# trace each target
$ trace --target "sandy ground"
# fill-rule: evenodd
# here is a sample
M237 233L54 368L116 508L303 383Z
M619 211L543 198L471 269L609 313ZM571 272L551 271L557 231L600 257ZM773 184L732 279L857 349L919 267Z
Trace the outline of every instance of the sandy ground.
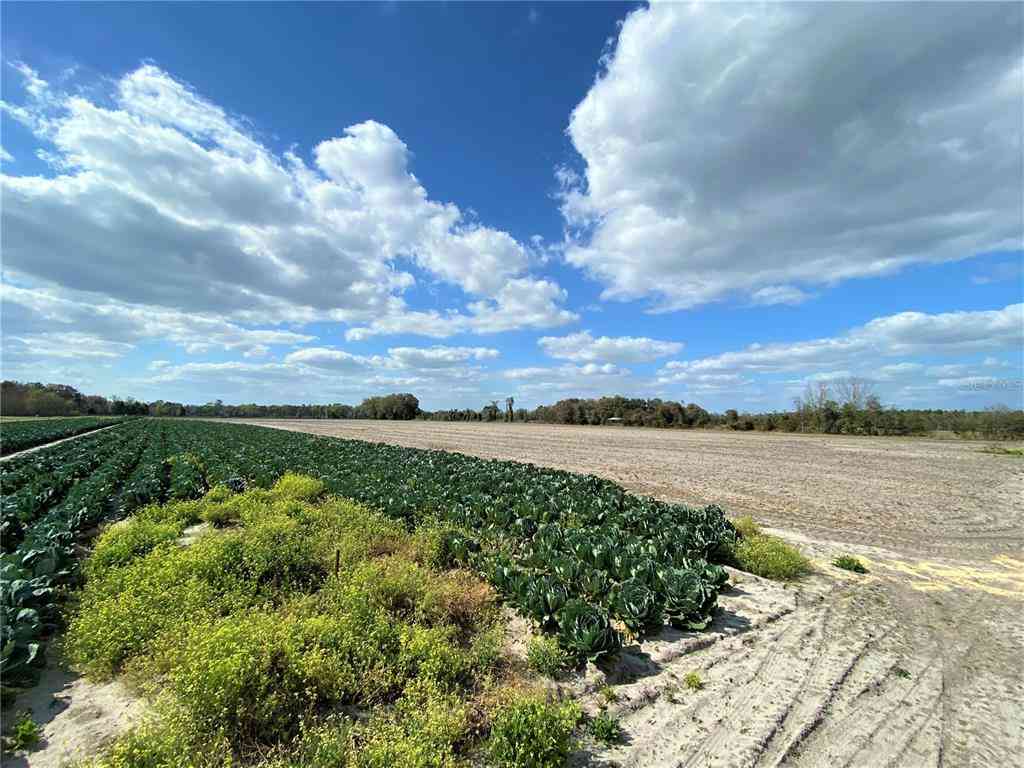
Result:
M623 724L624 742L612 749L585 742L572 761L580 765L655 767L711 766L1024 766L1024 460L980 453L985 443L525 425L259 420L254 424L520 461L607 476L635 492L691 503L718 502L733 514L748 513L803 549L815 561L816 574L792 587L746 575L734 574L735 587L721 597L722 610L707 633L680 633L673 630L627 650L617 663L557 684L593 713L599 708L601 685L612 684L619 698L607 707ZM60 766L70 744L89 753L134 721L140 709L120 689L93 685L55 669L31 696L32 709L43 715L45 747L9 765ZM846 552L861 557L871 571L862 577L834 568L830 560ZM690 671L698 671L705 687L693 692L681 683Z
M59 647L49 650L53 662L45 670L38 685L19 697L12 709L5 712L5 717L18 715L27 710L42 728L40 744L34 751L4 755L3 764L6 768L37 765L41 768L59 768L72 765L94 756L138 720L145 710L144 702L132 696L120 682L93 683L68 670L59 663L60 651Z

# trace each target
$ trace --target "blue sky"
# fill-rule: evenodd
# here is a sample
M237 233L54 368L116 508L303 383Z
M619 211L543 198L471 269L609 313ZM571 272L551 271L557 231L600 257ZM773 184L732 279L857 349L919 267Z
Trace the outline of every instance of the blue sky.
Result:
M2 5L3 377L66 382L91 392L202 402L353 402L373 393L413 391L427 408L471 406L512 394L523 405L611 393L679 399L717 409L780 409L809 384L851 376L868 378L886 403L918 407L981 407L998 402L1022 406L1022 366L1022 8L1018 5L661 5L596 3L490 4L7 4Z

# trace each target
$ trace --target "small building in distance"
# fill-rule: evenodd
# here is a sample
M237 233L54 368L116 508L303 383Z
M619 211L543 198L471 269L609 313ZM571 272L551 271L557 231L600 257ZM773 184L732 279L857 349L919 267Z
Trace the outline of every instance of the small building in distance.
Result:
M605 420L605 424L612 425L620 425L623 423L623 419L620 417L611 417Z

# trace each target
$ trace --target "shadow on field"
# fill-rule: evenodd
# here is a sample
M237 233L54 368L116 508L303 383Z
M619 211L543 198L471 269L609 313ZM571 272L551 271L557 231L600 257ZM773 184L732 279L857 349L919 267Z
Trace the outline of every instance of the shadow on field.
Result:
M51 661L43 671L37 685L19 695L15 702L4 714L5 725L20 717L22 713L28 711L42 732L48 724L69 707L68 691L79 675ZM3 753L3 764L5 768L21 768L29 765L32 754L48 745L45 736L41 734L40 741L31 752Z
M748 631L754 627L749 618L733 611L720 608L716 613L710 626L704 631L681 630L667 625L656 635L646 638L642 644L638 642L625 646L617 658L598 661L597 666L604 674L609 684L616 685L632 683L662 673L665 662L674 660L678 654L674 654L662 659L664 647L674 647L685 653L709 646L724 636L735 636Z

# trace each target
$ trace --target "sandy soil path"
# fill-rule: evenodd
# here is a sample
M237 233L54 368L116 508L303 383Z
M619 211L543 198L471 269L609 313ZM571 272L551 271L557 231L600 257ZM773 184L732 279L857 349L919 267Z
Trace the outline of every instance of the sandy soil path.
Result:
M94 683L69 670L59 662L60 647L49 650L50 661L37 685L20 695L5 717L30 712L34 721L41 726L40 744L33 750L4 755L3 768L21 768L28 765L37 768L63 768L82 763L100 754L102 750L140 719L147 707L142 700L132 695L124 685L117 681Z
M984 443L882 438L862 438L530 425L258 420L265 426L521 461L610 477L633 491L690 503L719 502L731 513L748 513L798 545L816 562L817 574L797 586L783 587L746 575L724 602L716 633L687 640L669 636L644 644L606 675L621 695L611 709L621 717L626 743L608 750L592 744L575 757L581 763L629 766L1024 766L1024 460L981 453ZM832 567L831 559L846 552L864 558L871 573L860 577ZM706 683L701 691L686 691L680 680L691 670L699 670ZM596 706L595 681L582 683L592 709Z

